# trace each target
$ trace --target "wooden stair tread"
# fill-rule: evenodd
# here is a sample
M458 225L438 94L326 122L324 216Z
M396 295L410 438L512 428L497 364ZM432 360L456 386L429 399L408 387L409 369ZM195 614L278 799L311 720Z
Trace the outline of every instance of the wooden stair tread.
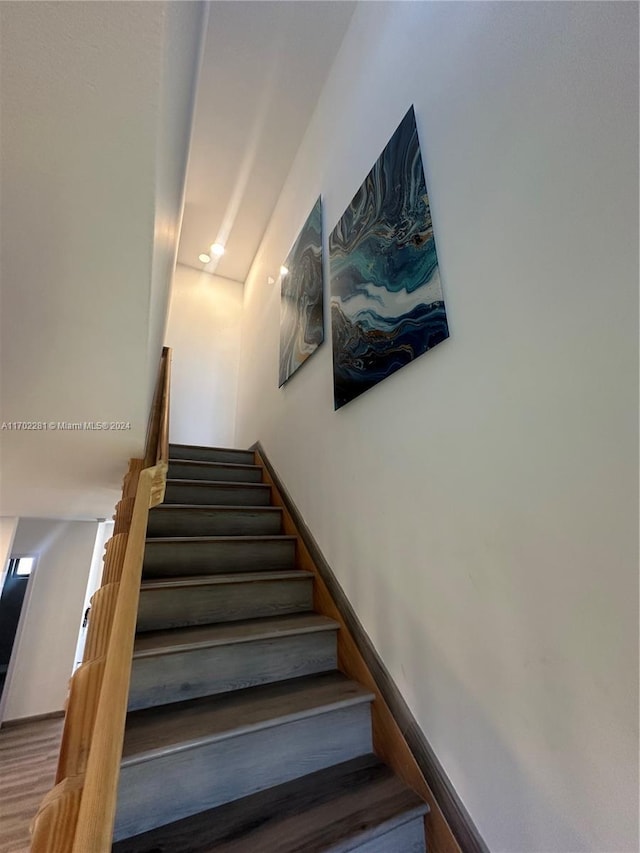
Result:
M293 679L272 684L150 708L128 713L123 750L122 767L231 737L355 704L372 701L374 694L335 670L329 673Z
M253 451L248 450L245 448L234 448L204 445L197 445L169 442L169 447L170 453L172 448L191 449L209 451L235 452L240 453L252 453Z
M231 536L254 535L278 535L282 530L283 512L281 508L268 505L245 505L182 503L167 503L151 509L149 513L146 538L167 538L184 535L224 535Z
M201 536L179 537L148 537L145 544L170 544L220 542L232 542L243 541L256 542L265 540L272 541L296 541L297 536L278 534L248 535L245 534L236 536Z
M205 536L147 536L142 575L146 578L182 575L211 574L235 572L294 569L297 537L277 532L212 536Z
M406 788L376 756L367 755L329 768L158 828L118 843L112 853L247 853L252 850L261 853L346 853L371 837L384 833L396 826L425 814L429 809L413 792Z
M183 485L208 487L213 486L222 488L237 489L241 489L249 487L265 490L271 489L270 485L262 482L248 483L242 481L208 480L197 480L181 478L167 478L166 482L167 486L174 485ZM198 461L196 460L173 460L176 461ZM225 463L210 463L218 465ZM250 468L255 466L246 466Z
M256 582L286 580L304 580L313 579L313 573L308 571L288 570L269 571L205 575L196 575L184 577L178 576L142 581L141 590L160 589L178 587L191 587L235 583L239 584Z
M135 640L133 659L191 649L268 639L320 631L335 630L339 627L337 622L313 612L214 624L146 632L137 636Z
M235 463L211 461L174 458L170 456L168 460L168 465L171 466L172 464L199 467L206 467L227 469L232 470L244 469L256 471L257 470L262 471L261 466L245 463Z
M235 513L251 512L270 513L282 513L282 508L268 505L257 505L253 506L245 505L209 504L190 504L172 503L170 504L162 504L153 508L150 512L160 514L164 512L170 513L176 510L188 510L196 512L208 512L212 511L224 513L224 512ZM190 483L197 481L187 481Z

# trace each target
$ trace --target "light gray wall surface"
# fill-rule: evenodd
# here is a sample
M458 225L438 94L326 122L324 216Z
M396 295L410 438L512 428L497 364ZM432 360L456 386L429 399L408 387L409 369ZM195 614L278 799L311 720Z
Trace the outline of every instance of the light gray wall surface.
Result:
M242 283L215 276L178 264L173 283L165 344L173 348L171 398L170 441L183 444L233 446L234 437L243 292Z
M202 3L161 1L150 3L0 3L0 128L2 299L0 338L1 421L19 425L0 430L1 479L0 510L6 516L83 519L107 516L120 496L123 463L143 452L148 416L158 368L182 209L182 189L191 123L191 101L202 19ZM57 423L128 423L126 428L66 430Z
M260 439L481 833L494 853L638 850L638 655L637 344L638 308L638 7L627 3L364 3L357 9L246 283L236 439L240 448ZM451 338L334 414L330 339L282 390L278 390L279 289L266 283L277 271L319 193L323 195L326 239L411 103L415 105L451 333Z
M83 614L83 606L98 524L94 522L23 518L19 520L11 554L37 556L37 564L26 595L9 671L2 720L13 720L62 710L67 696L68 681L72 673L75 651Z

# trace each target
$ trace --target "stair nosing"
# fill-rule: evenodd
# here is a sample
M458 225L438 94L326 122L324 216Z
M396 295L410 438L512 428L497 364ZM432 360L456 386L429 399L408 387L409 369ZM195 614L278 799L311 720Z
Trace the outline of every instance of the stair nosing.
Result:
M253 488L270 489L271 485L267 483L258 482L207 480L196 480L185 478L167 478L166 485L175 484L185 484L199 486L207 486L226 487L234 489L248 487ZM186 462L191 460L182 460Z
M200 504L164 503L152 508L149 512L170 511L178 509L184 509L201 511L216 510L227 512L283 512L283 508L269 505L239 505L217 504Z
M202 542L227 541L262 541L266 540L271 541L297 541L296 535L275 534L271 535L267 534L261 535L247 535L243 534L234 536L210 536L164 537L147 537L146 542L161 543Z
M305 634L337 631L340 626L338 622L325 616L326 621L321 622L311 625L292 627L283 629L265 628L265 632L243 636L239 634L235 638L218 639L212 638L205 640L140 650L133 652L133 660L140 660L155 657L223 646L229 646L260 641L267 639L275 639ZM238 627L246 622L256 620L239 620L238 622L218 623L227 627ZM175 628L167 630L182 631L186 628ZM153 632L146 632L147 636Z
M170 467L172 463L203 466L237 469L242 468L254 470L262 470L262 466L248 463L238 463L220 462L186 459L179 459L169 457L168 464Z
M169 442L169 450L172 447L178 447L201 450L207 450L227 452L248 453L253 453L254 451L247 449L229 448L225 447L201 445L195 445Z
M383 839L385 835L401 827L430 813L430 807L424 800L411 806L407 806L386 819L363 830L355 827L337 843L325 849L325 853L355 853L364 844L375 839Z
M177 587L192 587L236 583L246 583L266 581L292 580L299 581L315 578L314 572L299 570L286 570L280 570L253 572L239 572L222 574L202 575L195 575L184 578L179 576L169 577L141 582L141 592L150 589L159 589Z
M121 769L170 755L174 755L207 745L220 742L242 736L251 732L274 728L296 721L318 716L337 710L375 701L375 693L352 681L353 684L357 684L361 691L357 694L346 698L329 700L305 709L279 714L251 723L247 723L222 731L179 742L173 745L143 751L121 759Z

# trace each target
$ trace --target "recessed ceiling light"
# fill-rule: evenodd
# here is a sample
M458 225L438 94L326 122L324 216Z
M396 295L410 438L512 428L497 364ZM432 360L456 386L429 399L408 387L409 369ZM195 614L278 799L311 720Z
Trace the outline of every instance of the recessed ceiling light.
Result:
M284 265L280 267L280 275L282 276L286 276L289 272L288 268Z
M199 261L205 264L209 263L211 259L209 255L205 253L203 253L199 255Z
M210 246L210 249L213 255L220 257L225 254L225 247L219 243L215 243Z

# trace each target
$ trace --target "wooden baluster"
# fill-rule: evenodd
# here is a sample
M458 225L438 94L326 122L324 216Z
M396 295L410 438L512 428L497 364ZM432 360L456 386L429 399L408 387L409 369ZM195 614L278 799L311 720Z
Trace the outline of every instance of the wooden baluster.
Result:
M84 652L83 661L88 662L106 654L115 611L120 583L110 583L101 587L91 598L91 608Z
M39 809L31 825L31 842L30 853L70 853L76 828L82 791L83 777L79 776L65 779L59 783L44 797Z
M128 537L128 533L120 533L111 537L107 543L104 561L104 566L102 578L102 585L120 581Z
M76 671L71 680L63 733L56 777L56 784L66 778L84 773L89 752L104 673L105 656L82 664Z

